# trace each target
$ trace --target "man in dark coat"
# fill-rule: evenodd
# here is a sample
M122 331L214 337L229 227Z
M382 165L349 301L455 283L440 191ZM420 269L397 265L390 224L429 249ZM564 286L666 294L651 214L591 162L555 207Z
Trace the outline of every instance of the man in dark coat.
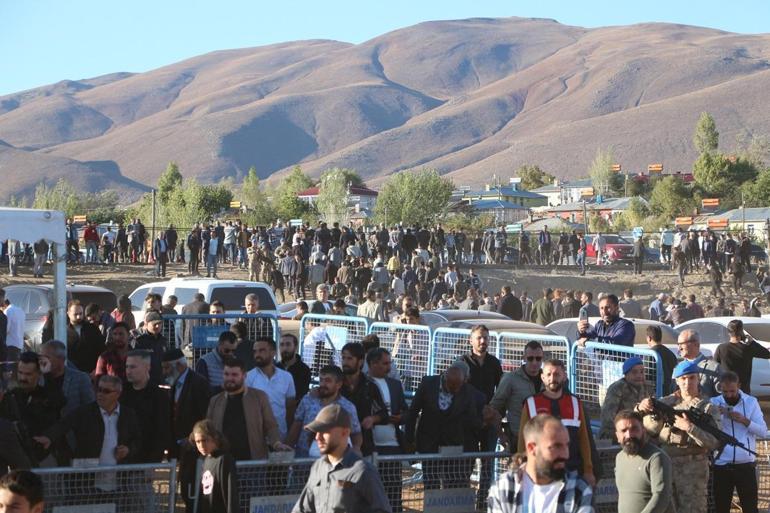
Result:
M513 320L521 320L523 313L521 301L513 294L510 286L506 285L501 288L502 295L499 307L497 312L507 316Z
M407 447L415 447L418 453L437 453L442 446L462 446L464 452L478 451L479 435L482 425L483 395L471 385L466 383L470 371L466 362L456 361L444 374L437 376L425 376L417 389L407 416L405 438ZM468 487L473 463L469 460L450 460L441 462L423 461L423 481L425 489L432 489L445 488Z
M64 438L67 433L73 431L75 444L72 450L74 458L98 459L100 465L110 465L136 462L141 450L141 432L135 412L131 409L120 404L118 399L122 391L122 381L117 376L101 375L97 385L97 397L95 402L82 406L48 430L45 436L34 438L46 448L53 442ZM114 440L104 435L108 428L105 422L109 423L109 429L116 429L117 436Z
M98 358L105 350L105 338L97 326L85 321L84 309L79 300L73 300L68 304L67 313L68 318L67 335L67 358L80 370L89 374L94 371ZM53 325L49 328L44 328L42 340L46 342L53 339Z

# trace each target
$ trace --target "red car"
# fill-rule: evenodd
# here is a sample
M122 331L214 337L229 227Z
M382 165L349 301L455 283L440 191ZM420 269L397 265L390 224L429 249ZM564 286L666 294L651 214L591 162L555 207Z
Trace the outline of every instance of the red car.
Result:
M610 265L614 263L633 263L633 242L615 234L604 234L602 235L606 242L605 252L602 256L601 265ZM587 253L588 260L596 261L596 252L593 246L594 235L586 235Z

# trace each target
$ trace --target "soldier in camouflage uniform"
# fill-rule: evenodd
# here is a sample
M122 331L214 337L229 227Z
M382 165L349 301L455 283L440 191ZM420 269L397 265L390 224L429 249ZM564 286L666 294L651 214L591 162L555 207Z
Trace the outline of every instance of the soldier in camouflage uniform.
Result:
M669 456L672 462L676 511L680 513L705 513L707 508L710 455L719 445L715 437L694 425L684 416L677 416L674 424L668 424L655 414L651 399L645 399L637 405L636 410L644 414L644 425L650 435L658 441L661 447ZM719 413L716 407L710 403L709 397L703 394L699 386L699 378L700 368L694 362L682 361L674 370L673 375L680 390L659 400L677 410L689 410L692 406L712 416L715 426L719 427Z
M645 384L645 375L643 361L637 357L633 357L626 360L623 365L623 378L615 382L607 389L601 411L601 426L599 438L604 439L615 440L615 428L614 419L618 412L625 410L631 410L646 397L650 397L651 391Z

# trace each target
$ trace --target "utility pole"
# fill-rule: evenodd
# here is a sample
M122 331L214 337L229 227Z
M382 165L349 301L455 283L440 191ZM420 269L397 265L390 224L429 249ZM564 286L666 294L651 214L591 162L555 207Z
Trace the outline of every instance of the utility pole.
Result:
M155 232L156 222L156 189L152 189L152 221L151 240L154 242L156 236Z
M586 202L584 198L583 202L583 206L584 226L584 231L585 235L589 235L589 225L588 220Z

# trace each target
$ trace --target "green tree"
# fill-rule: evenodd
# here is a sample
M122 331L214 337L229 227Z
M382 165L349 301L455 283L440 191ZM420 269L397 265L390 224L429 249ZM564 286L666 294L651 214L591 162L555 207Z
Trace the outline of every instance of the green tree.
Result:
M715 152L718 148L719 136L714 119L708 112L703 112L698 120L693 137L693 143L696 149L699 154Z
M693 165L693 175L697 184L707 197L729 198L736 197L739 186L746 182L754 179L758 173L757 167L749 161L742 158L729 158L720 153L703 152Z
M597 151L594 159L588 170L589 177L591 178L592 185L596 193L607 196L612 193L616 193L623 190L623 177L611 170L615 160L614 151L610 148L603 150L600 147Z
M616 231L626 231L638 226L644 226L646 220L650 217L651 213L650 209L646 202L639 197L633 197L629 202L627 209L620 214L614 217L612 225Z
M312 186L312 180L302 172L300 166L295 166L291 173L282 182L275 191L274 202L274 207L278 215L285 220L300 218L308 211L308 205L297 197L298 193Z
M58 210L64 212L66 217L83 214L85 209L77 192L64 178L60 178L53 187L49 186L44 182L39 183L36 188L34 198L32 204L32 208L50 210Z
M250 226L261 225L266 225L272 222L276 217L267 193L263 190L256 172L256 169L252 166L243 180L240 191L240 200L246 208L246 211L241 215L241 219Z
M605 233L610 231L610 227L609 223L605 218L598 214L594 213L589 214L589 231L592 233L602 232Z
M746 207L765 207L770 205L770 168L766 168L756 176L756 180L745 182L742 188L743 198Z
M555 177L545 172L539 167L539 166L524 164L515 173L517 177L521 178L521 188L528 191L535 189L551 184L554 182Z
M678 216L689 214L696 205L690 190L682 180L676 177L668 176L658 181L655 186L650 196L650 209L653 214L663 216L668 219L672 219Z
M349 189L355 179L359 187L362 183L360 178L354 171L340 168L333 168L324 172L321 176L319 186L319 191L315 206L322 220L330 224L335 222L346 223L348 216L348 201Z
M165 171L161 175L158 180L157 189L157 201L162 205L166 205L174 189L182 185L183 178L178 166L175 162L169 162Z
M442 217L445 212L454 187L451 180L442 176L434 169L423 168L419 170L403 171L398 173L387 181L379 193L375 207L375 219L379 222L390 224L401 222L406 223L418 223L423 224L432 222Z

